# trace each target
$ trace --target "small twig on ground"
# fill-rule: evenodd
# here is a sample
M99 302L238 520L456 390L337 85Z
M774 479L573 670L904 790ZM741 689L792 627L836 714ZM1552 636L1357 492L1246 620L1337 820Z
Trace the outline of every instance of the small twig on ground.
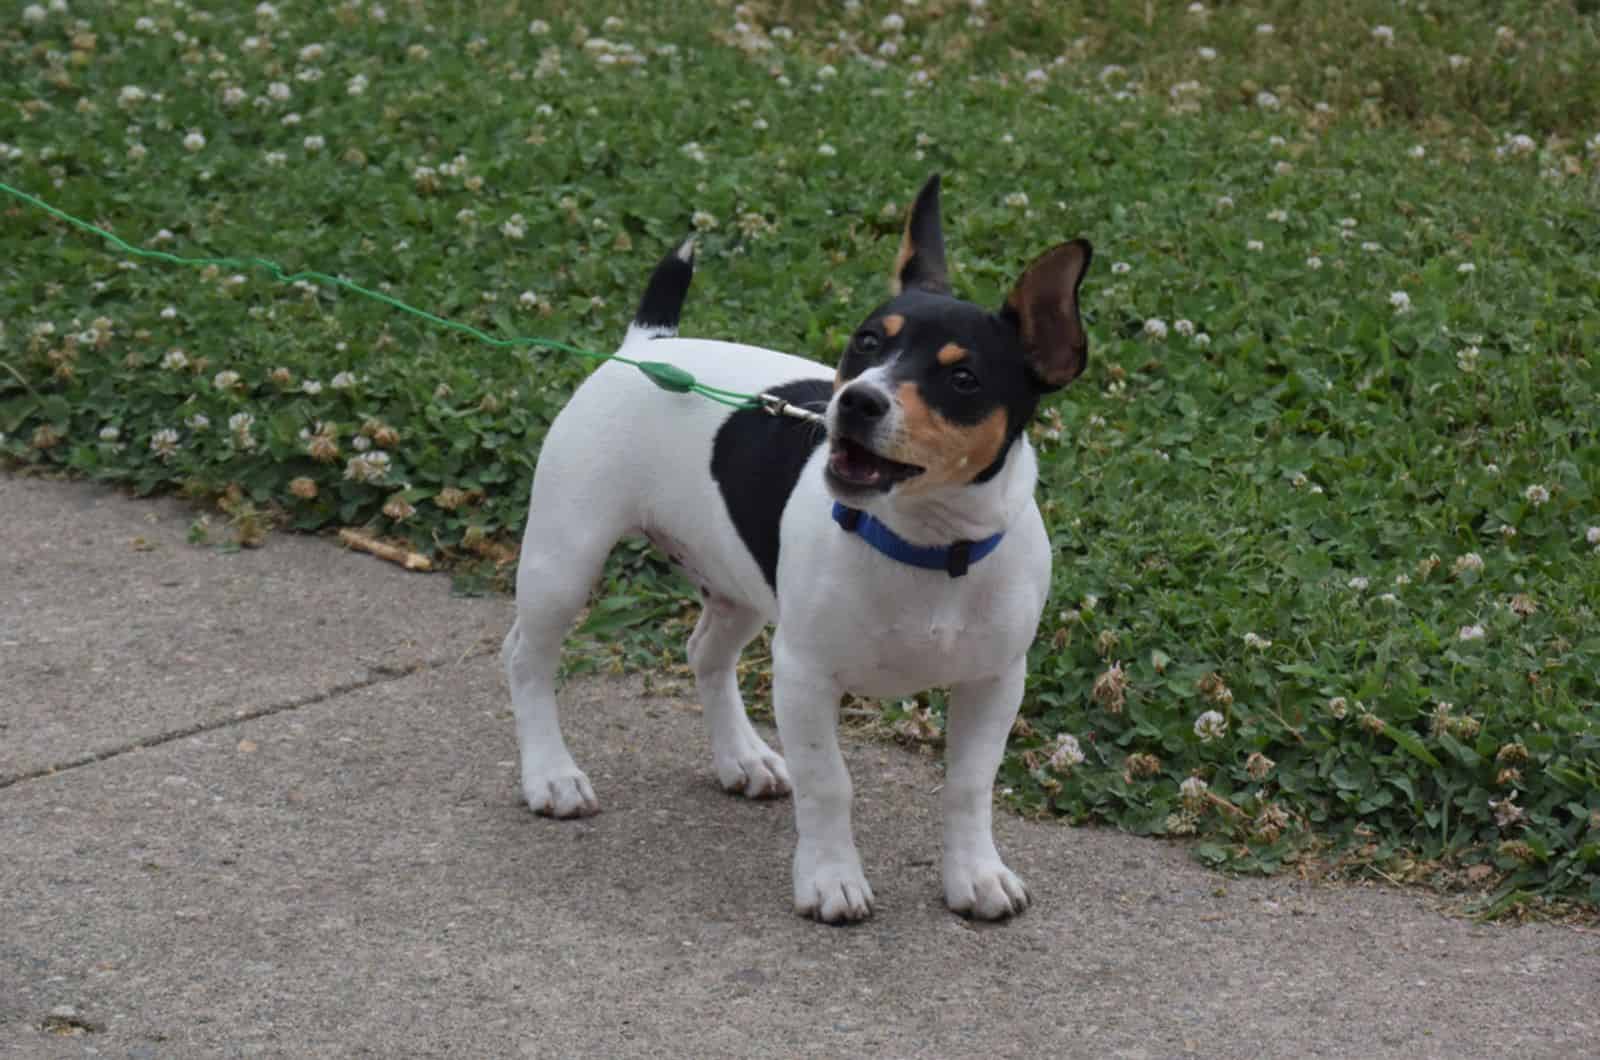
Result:
M348 547L367 552L387 561L403 566L407 570L426 572L432 569L431 561L422 554L382 542L359 530L348 528L339 530L339 538Z

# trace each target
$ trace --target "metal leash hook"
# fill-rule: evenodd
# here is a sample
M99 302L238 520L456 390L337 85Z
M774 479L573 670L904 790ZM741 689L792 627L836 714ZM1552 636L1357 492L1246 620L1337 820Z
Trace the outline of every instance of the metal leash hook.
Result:
M763 410L775 416L785 416L825 427L826 419L823 414L795 405L772 394L763 393L756 396L756 400Z

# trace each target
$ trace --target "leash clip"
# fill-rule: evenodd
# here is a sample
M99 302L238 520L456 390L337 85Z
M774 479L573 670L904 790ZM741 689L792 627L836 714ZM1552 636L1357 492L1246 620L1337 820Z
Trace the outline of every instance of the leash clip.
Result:
M784 416L824 426L827 420L823 414L795 405L773 394L764 393L756 396L756 400L763 411L775 416Z

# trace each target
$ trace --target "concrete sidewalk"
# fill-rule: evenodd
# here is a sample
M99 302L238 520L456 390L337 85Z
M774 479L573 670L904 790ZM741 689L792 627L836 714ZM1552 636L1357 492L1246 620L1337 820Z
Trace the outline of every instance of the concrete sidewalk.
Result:
M275 534L263 550L228 554L184 542L191 513L173 502L133 502L98 487L0 477L0 1057L424 1056L961 1057L977 1056L1568 1057L1594 1055L1600 1036L1600 937L1554 926L1492 927L1439 916L1421 899L1377 890L1223 878L1196 867L1175 845L1000 816L999 844L1033 889L1036 906L1013 924L979 927L946 913L939 899L935 764L891 747L857 743L846 748L858 795L858 838L881 906L865 926L837 930L797 919L789 910L790 807L741 801L718 791L696 713L684 701L641 697L638 681L579 680L562 694L569 739L606 810L579 823L538 820L519 804L512 728L496 652L511 615L510 601L452 599L447 578L413 575L319 540Z

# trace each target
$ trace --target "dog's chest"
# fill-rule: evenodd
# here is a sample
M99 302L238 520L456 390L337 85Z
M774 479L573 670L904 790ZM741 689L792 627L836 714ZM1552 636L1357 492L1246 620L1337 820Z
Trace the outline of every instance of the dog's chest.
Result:
M931 687L941 687L989 677L1005 670L1032 643L1040 608L1032 592L975 587L970 593L944 592L935 600L915 595L873 601L855 610L855 617L836 608L826 620L825 649L835 679L850 692L875 697L905 695Z

